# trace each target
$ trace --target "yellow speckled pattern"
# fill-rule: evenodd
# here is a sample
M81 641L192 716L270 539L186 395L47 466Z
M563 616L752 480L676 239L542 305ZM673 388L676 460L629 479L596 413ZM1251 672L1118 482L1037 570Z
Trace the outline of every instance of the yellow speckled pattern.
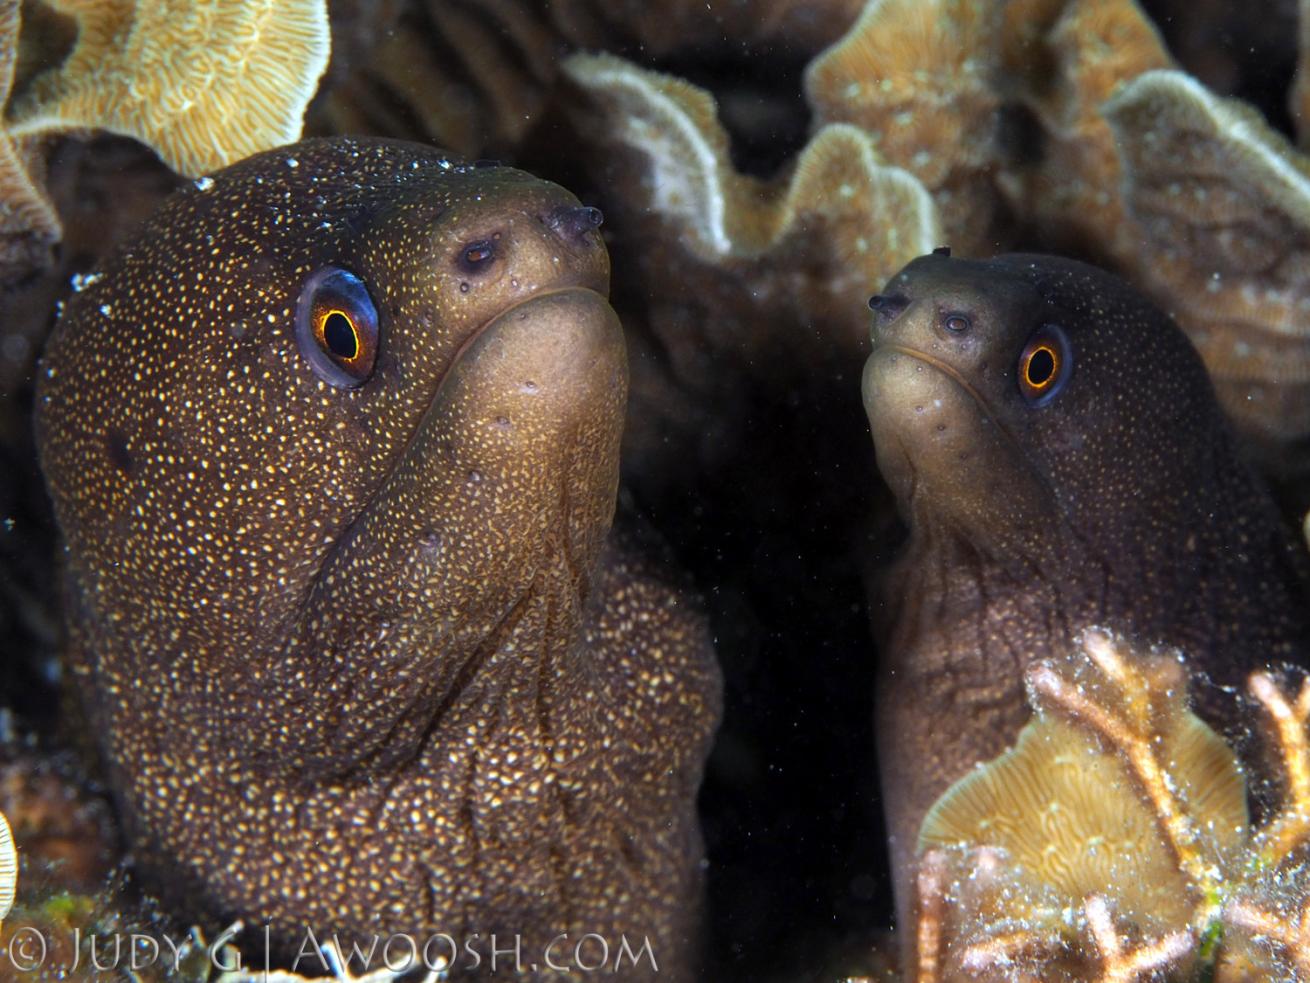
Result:
M627 369L621 330L607 302L608 261L591 213L560 188L506 167L465 165L417 144L341 139L302 143L254 157L178 193L70 302L45 354L38 391L37 440L67 546L72 668L98 729L138 860L151 886L183 884L175 899L189 914L272 922L275 938L294 952L305 928L357 937L390 932L520 935L526 961L560 933L650 938L664 980L688 973L700 885L695 795L719 708L719 676L700 616L640 553L611 535ZM374 374L354 389L329 384L300 352L293 323L303 284L328 266L359 276L376 307L381 337Z

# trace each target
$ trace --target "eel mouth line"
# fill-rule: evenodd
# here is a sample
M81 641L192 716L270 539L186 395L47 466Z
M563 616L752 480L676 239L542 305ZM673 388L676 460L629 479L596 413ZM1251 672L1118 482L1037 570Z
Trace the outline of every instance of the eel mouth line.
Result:
M987 416L995 421L995 415L990 410L987 403L982 396L955 367L937 357L922 351L898 344L882 344L873 349L875 353L880 349L900 354L923 363L947 376L968 394L978 406L986 412Z
M443 369L435 387L432 403L436 402L450 374L466 353L489 328L523 306L551 296L566 294L591 294L597 296L608 306L609 300L597 290L581 284L567 284L539 289L493 314L475 328L460 344L451 357L449 362Z

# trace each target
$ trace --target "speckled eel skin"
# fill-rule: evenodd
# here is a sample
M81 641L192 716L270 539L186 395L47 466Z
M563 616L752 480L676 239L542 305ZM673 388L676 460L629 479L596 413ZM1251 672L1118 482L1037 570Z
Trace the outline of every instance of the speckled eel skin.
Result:
M1284 524L1267 490L1241 459L1200 359L1174 323L1118 278L1086 264L1049 256L1012 255L974 262L935 253L909 263L874 299L873 350L864 373L864 394L879 465L910 531L904 550L873 591L874 616L881 640L877 727L884 806L889 822L899 918L908 918L914 846L925 811L958 777L1009 747L1028 716L1022 674L1035 660L1071 649L1075 634L1092 625L1108 628L1144 647L1159 645L1181 649L1193 667L1221 686L1241 685L1252 668L1271 662L1306 662L1310 652L1310 609L1305 548ZM1199 700L1200 713L1223 725L1225 700L1213 689Z
M517 978L553 977L543 955L567 968L584 933L606 939L609 971L620 979L686 979L693 970L702 852L694 801L721 702L719 674L701 618L632 537L613 531L627 371L622 331L607 301L609 267L595 212L558 187L507 167L462 164L419 145L345 138L297 144L248 159L175 195L68 305L45 354L36 398L40 454L66 546L70 665L100 742L142 878L184 917L270 923L275 949L295 953L308 929L349 939L442 933L489 956L494 932L503 976L522 952ZM622 941L655 957L619 966ZM486 975L462 952L453 975ZM595 937L582 954L588 968L602 956Z

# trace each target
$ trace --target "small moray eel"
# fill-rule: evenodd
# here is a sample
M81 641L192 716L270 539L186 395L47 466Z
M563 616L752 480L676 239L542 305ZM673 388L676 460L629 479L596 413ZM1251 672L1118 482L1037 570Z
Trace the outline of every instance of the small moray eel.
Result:
M36 398L39 451L65 544L71 667L101 745L143 879L187 916L271 922L275 946L295 953L307 929L365 940L395 932L469 939L519 939L525 968L559 935L599 934L614 950L648 939L664 979L689 974L701 882L696 792L720 708L720 678L703 621L632 534L613 528L628 367L621 328L607 301L609 266L596 212L556 186L504 166L463 164L417 144L341 138L307 142L253 157L177 193L69 304L45 353ZM573 941L556 946L552 960L567 966ZM648 960L617 975L643 979Z
M910 532L901 553L873 587L874 625L881 644L876 734L900 920L906 925L915 842L924 812L958 777L1011 746L1027 715L1022 673L1036 659L1070 648L1073 636L1088 625L1106 626L1143 645L1176 646L1219 685L1241 685L1251 668L1269 662L1303 662L1310 653L1310 611L1306 556L1256 475L1241 461L1202 363L1178 327L1121 279L1086 264L1049 256L1013 255L970 262L942 252L911 261L874 299L873 348L862 381L879 466Z

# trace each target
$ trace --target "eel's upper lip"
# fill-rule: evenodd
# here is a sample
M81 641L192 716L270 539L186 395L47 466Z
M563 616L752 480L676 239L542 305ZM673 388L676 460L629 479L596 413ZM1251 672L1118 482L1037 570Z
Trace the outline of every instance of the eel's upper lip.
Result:
M946 375L968 394L980 408L985 410L988 405L982 396L958 369L936 356L921 350L898 344L882 343L874 347L873 354L878 354L881 350L898 353L921 362Z

